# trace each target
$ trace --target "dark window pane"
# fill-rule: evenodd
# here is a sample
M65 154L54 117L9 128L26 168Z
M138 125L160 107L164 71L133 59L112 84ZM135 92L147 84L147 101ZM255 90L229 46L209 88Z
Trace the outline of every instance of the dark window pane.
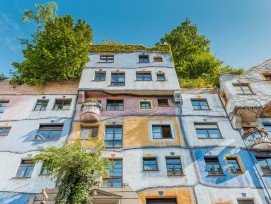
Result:
M153 139L165 139L172 138L171 129L170 125L153 125L152 128Z
M3 113L6 108L8 104L8 102L4 101L0 101L0 113Z
M151 102L149 101L140 101L140 109L151 109Z
M107 100L107 105L106 109L109 110L123 110L123 100Z
M104 81L106 76L106 73L104 72L95 72L95 80L98 81Z
M143 81L151 81L152 79L151 73L147 72L149 73L145 72L147 73L143 73L137 72L136 75L136 80Z
M71 105L72 99L56 99L54 106L54 109L57 110L69 110Z
M114 61L114 56L112 55L100 55L100 61L98 62L103 63L113 63Z
M7 136L9 133L11 128L9 127L0 127L0 136Z
M139 63L149 63L149 56L147 55L140 55L139 58Z
M112 73L111 76L111 85L114 86L121 86L125 85L125 74L123 73Z
M169 106L168 103L168 99L157 99L158 101L158 106L161 107L168 107Z
M47 107L48 103L48 100L38 100L34 109L35 110L41 111L45 111Z
M157 81L165 81L165 74L157 74Z
M207 100L201 100L195 99L197 100L193 99L195 100L191 100L192 105L194 110L209 110L209 106Z
M155 62L163 62L163 58L158 56L156 57L154 57L153 60Z

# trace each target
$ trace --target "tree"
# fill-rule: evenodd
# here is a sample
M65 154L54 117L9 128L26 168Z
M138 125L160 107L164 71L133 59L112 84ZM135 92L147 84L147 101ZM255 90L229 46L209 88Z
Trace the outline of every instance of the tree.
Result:
M215 86L218 82L219 77L222 72L240 73L243 71L240 69L236 69L228 67L230 66L224 67L222 66L223 62L219 60L214 56L210 52L210 41L203 35L198 34L197 26L191 23L191 19L187 18L181 25L174 29L169 33L165 34L165 36L160 39L160 43L166 43L171 45L172 53L177 74L181 82L181 87L211 87Z
M55 3L50 3L46 5L36 5L37 14L33 11L29 10L24 12L23 22L27 23L29 20L33 20L37 25L37 29L32 36L32 40L21 39L21 41L26 45L26 49L22 51L25 59L22 63L14 62L13 65L17 71L17 75L15 74L11 82L20 83L20 81L31 85L40 84L44 84L49 81L75 79L79 78L85 65L89 60L89 47L92 40L92 30L88 24L80 19L77 22L74 26L74 21L71 15L67 15L63 17L57 16L55 11L57 7Z
M57 196L56 197L56 204L68 204L72 203L76 204L87 203L92 203L91 191L93 186L100 177L107 175L108 171L107 167L112 163L106 158L102 157L102 151L104 148L104 143L96 139L91 139L87 144L82 142L81 140L77 140L73 143L65 144L61 147L58 148L53 146L47 149L42 148L42 153L35 156L35 162L43 162L43 166L56 178L59 183Z

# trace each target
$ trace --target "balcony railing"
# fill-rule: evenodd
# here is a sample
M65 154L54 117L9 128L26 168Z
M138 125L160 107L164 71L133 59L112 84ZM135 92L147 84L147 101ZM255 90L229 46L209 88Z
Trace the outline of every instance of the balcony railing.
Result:
M80 120L83 122L96 122L100 121L100 113L102 109L102 107L100 103L94 100L88 100L84 102L81 109L82 113L81 112Z
M263 128L251 128L243 134L243 136L248 147L253 150L260 151L271 151L271 139L267 131Z

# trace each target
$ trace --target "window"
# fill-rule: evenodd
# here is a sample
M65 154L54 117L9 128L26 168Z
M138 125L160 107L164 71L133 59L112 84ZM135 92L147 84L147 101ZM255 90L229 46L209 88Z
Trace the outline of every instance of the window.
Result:
M155 198L149 198L147 199L146 200L146 204L177 204L177 202L175 198L159 198L161 199Z
M228 102L228 98L225 92L223 92L225 91L221 92L221 96L224 102L225 107L226 106Z
M267 132L268 130L269 139L271 136L271 124L267 124L269 125L265 124L264 127L266 130Z
M41 111L45 111L47 107L48 103L48 100L38 100L35 106L34 110Z
M111 85L114 86L124 86L125 84L125 74L123 73L112 73L111 76Z
M151 109L151 101L140 101L140 109Z
M123 100L107 100L107 104L106 109L109 110L123 110Z
M152 127L152 131L153 139L171 139L172 137L171 129L170 125L153 125Z
M147 55L139 55L139 63L149 63L149 56Z
M114 55L100 55L100 61L98 62L103 63L113 63L114 61Z
M55 140L60 139L63 127L63 125L41 125L36 135L35 139L38 140Z
M157 162L156 158L143 158L143 170L146 171L157 171L158 169Z
M180 158L173 158L170 157L166 158L167 174L170 175L182 175L183 173L182 169L181 160Z
M158 103L158 107L168 107L169 106L168 101L168 99L157 99Z
M22 160L16 175L16 177L31 177L34 167L34 163L32 159L27 159L29 160Z
M139 81L151 81L152 79L151 72L136 72L136 80Z
M191 101L193 108L193 110L208 110L210 109L208 103L206 99L202 99L200 100L196 99L192 99Z
M0 101L0 113L3 113L6 108L8 104L8 101Z
M105 81L106 73L107 72L100 72L96 71L95 74L95 80L98 81Z
M117 148L122 147L123 130L122 126L107 126L105 132L105 146L108 147L112 147Z
M72 99L56 99L54 106L54 108L52 109L57 110L69 110L71 105Z
M222 138L221 134L217 125L218 124L213 124L209 123L205 124L201 123L203 124L195 124L196 134L197 132L197 137L200 139L208 138L209 139Z
M0 136L8 136L9 133L11 129L11 127L0 127Z
M48 175L49 173L49 172L43 165L41 169L40 175Z
M153 59L154 62L163 62L163 60L162 56L154 56Z
M223 174L223 172L219 161L217 157L204 157L205 162L206 166L206 169L208 173L208 175L218 175Z
M271 79L271 73L262 73L265 79L266 80L270 81Z
M264 175L271 175L271 157L256 157L257 160L261 168Z
M238 93L236 94L248 94L248 95L252 94L252 90L250 88L248 84L233 84L234 87L236 92Z
M163 73L157 73L157 81L165 81L166 79L165 78L165 74Z
M90 137L97 137L98 135L98 126L81 126L80 138L83 139L88 139Z
M109 166L108 167L109 174L108 177L104 178L103 179L103 187L113 187L118 188L122 187L122 171L123 161L119 159L120 160L113 160L112 164Z
M247 199L245 200L241 199L243 200L237 200L238 204L254 204L254 201L250 199L248 201Z
M230 170L231 173L242 173L242 170L241 169L238 161L237 158L227 158L228 166Z

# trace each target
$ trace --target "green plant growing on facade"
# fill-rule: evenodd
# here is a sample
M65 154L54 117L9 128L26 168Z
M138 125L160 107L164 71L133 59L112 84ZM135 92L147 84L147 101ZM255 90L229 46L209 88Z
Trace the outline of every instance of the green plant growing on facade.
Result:
M33 35L31 40L21 39L21 42L26 45L26 49L22 51L25 59L22 63L14 62L13 65L18 73L11 79L11 83L17 83L18 81L32 85L37 85L44 84L50 81L74 79L80 78L83 69L88 61L89 63L89 46L93 39L92 30L88 24L80 19L74 25L74 20L70 14L63 17L56 15L57 6L56 3L49 3L45 5L36 4L36 12L29 10L25 11L22 22L27 23L31 20L35 22L37 26L37 28Z
M210 41L203 35L198 34L197 26L193 24L189 18L185 18L187 19L180 25L182 26L178 26L169 33L165 34L164 38L161 38L159 43L163 43L171 45L172 53L177 74L179 79L181 83L181 87L190 87L188 88L197 87L214 87L218 82L221 73L241 74L244 71L241 69L235 69L228 66L224 67L223 68L222 61L217 59L210 51Z
M58 192L56 198L56 204L75 204L92 203L92 197L91 192L93 187L99 178L108 174L108 169L107 167L111 165L111 161L106 158L102 157L102 152L104 148L104 143L96 138L90 138L87 143L82 140L77 140L69 144L65 144L61 147L51 147L47 149L42 148L42 152L34 157L35 162L43 162L43 166L56 178L59 184L58 187Z
M9 78L7 77L6 77L2 72L0 75L0 81L4 81L5 80Z

